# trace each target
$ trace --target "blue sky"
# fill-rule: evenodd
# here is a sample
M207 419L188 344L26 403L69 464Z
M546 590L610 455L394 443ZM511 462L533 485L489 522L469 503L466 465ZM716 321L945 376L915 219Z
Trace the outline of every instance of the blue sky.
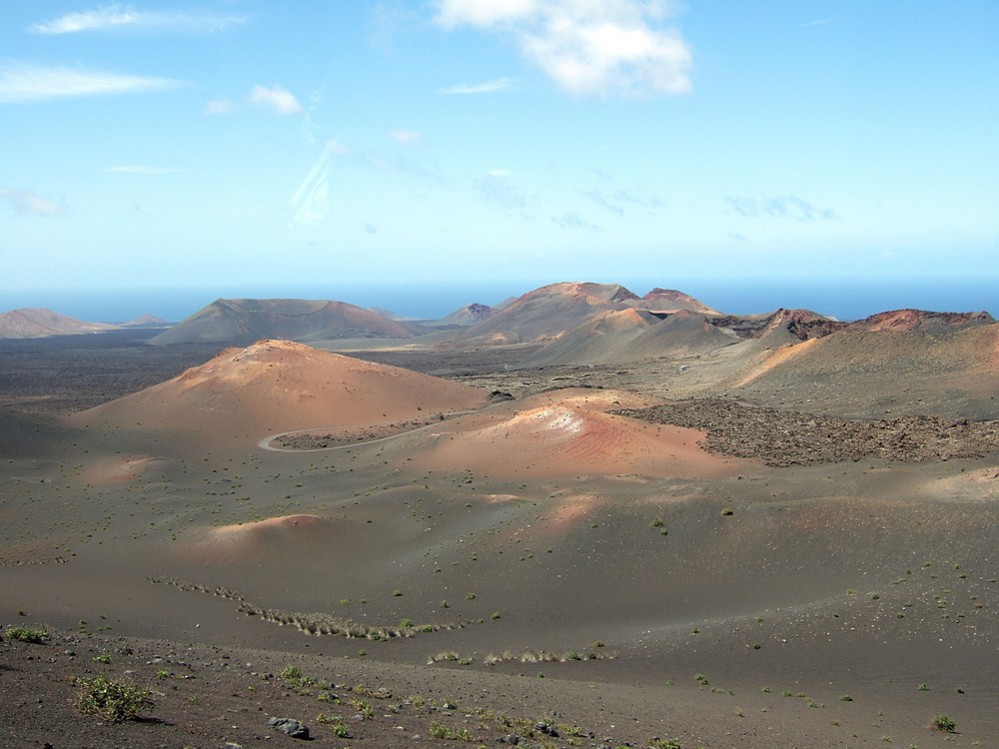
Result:
M723 281L863 278L865 282L999 280L999 55L995 51L999 6L994 0L737 2L650 0L351 0L203 0L109 4L39 0L9 0L0 6L0 289L219 287L368 282L518 280L525 288L557 280L619 281L677 286L697 277Z

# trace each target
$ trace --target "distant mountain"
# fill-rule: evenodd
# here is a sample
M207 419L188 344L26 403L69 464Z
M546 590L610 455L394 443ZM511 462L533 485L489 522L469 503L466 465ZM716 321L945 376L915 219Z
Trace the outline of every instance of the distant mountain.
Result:
M146 314L128 322L122 323L120 327L127 328L163 328L170 327L171 323L159 317L150 314Z
M964 313L923 311L912 308L882 312L851 324L852 328L875 331L882 330L908 331L915 330L945 330L994 323L995 319L986 311Z
M752 353L743 367L723 384L745 398L807 402L847 415L864 415L873 408L910 413L994 414L995 381L999 366L999 324L987 313L942 313L913 310L899 310L876 314L857 322L828 324L828 319L816 319L806 335L796 325L793 314L788 313L778 325L773 317L766 327L769 337L758 340L768 346Z
M672 312L682 310L687 310L708 316L717 316L723 314L708 306L699 300L683 292L659 288L654 288L640 299L646 304L646 308L652 311Z
M526 360L524 366L611 364L661 358L680 358L706 353L739 341L734 334L712 325L704 315L684 310L673 313L653 313L646 310L628 309L599 313L552 342Z
M456 327L465 327L470 326L488 319L495 315L499 310L487 305L477 303L473 303L463 307L432 323L432 326L437 328Z
M743 339L765 339L773 343L797 342L826 336L833 332L847 328L848 324L809 310L782 308L770 313L742 316L724 315L710 319L710 323L717 327L731 332Z
M472 326L459 337L465 340L473 339L494 343L517 343L552 339L577 326L595 313L631 308L640 298L621 285L588 283L558 283L536 289L521 296L487 319Z
M93 333L116 329L116 325L101 323L87 322L59 314L48 309L34 308L20 308L0 315L0 338L13 339L22 339L64 335L71 335Z
M349 338L410 338L416 335L415 328L386 318L372 311L339 301L282 299L218 299L170 329L150 339L150 343L157 345L198 342L227 343L238 345L245 345L261 339L282 339L302 341L314 341Z

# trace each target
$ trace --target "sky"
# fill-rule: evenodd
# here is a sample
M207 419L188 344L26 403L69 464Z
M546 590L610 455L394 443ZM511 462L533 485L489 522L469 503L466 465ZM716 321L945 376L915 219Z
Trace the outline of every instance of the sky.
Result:
M999 4L991 0L873 2L869 0L729 1L617 0L204 0L96 4L83 0L8 0L0 5L0 290L26 299L34 291L214 288L226 291L375 284L518 282L522 290L553 281L582 280L680 288L705 280L717 284L895 284L978 288L999 281L999 74Z

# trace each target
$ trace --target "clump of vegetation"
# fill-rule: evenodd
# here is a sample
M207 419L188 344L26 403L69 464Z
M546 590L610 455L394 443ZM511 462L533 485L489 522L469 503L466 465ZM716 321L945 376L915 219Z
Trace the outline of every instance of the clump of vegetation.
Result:
M18 641L31 644L43 644L50 638L45 629L15 626L10 626L5 633L8 638Z
M470 742L475 740L467 729L454 729L439 721L434 720L430 722L429 732L432 737L436 739L449 740L454 740Z
M952 733L956 731L956 722L946 714L935 717L931 725L935 730L947 733Z
M668 739L654 738L649 742L648 746L652 749L682 749L680 743L677 741Z
M333 714L328 714L320 712L316 719L318 723L329 725L336 736L340 738L350 738L349 725L343 717Z
M84 715L92 715L111 723L120 723L135 719L142 709L152 707L151 692L135 685L109 679L102 676L92 678L80 678L75 681L80 688L76 704L77 710Z

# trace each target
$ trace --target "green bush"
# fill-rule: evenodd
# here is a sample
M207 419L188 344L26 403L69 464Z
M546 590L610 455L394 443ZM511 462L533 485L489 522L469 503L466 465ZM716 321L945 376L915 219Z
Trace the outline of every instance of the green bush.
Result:
M13 640L31 644L43 644L49 639L49 635L44 629L15 626L11 626L6 631L6 636Z
M952 733L956 731L956 723L953 719L946 715L940 715L933 719L932 727L936 730L948 733Z
M143 708L152 707L151 692L138 686L108 679L102 676L91 678L80 678L75 681L80 689L76 704L78 711L84 715L93 715L113 724L135 719Z

